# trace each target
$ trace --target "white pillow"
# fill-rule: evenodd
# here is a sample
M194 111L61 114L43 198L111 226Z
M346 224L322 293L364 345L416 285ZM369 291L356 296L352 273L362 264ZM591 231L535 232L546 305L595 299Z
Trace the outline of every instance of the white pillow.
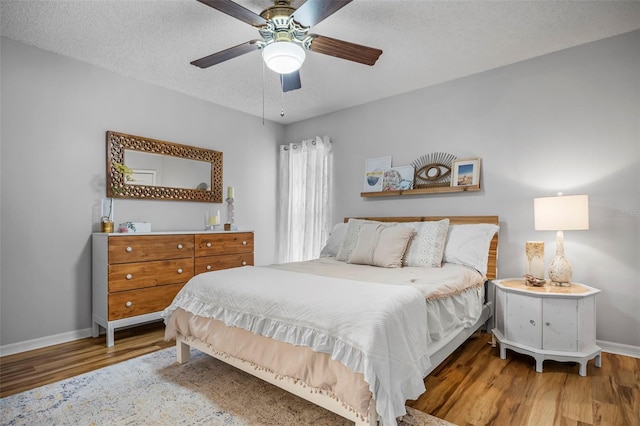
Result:
M350 218L347 223L347 227L345 233L344 239L336 256L336 260L343 261L348 261L352 253L356 246L360 228L363 224L368 223L381 223L381 222L366 220Z
M499 231L499 226L491 224L467 224L463 225L453 225L449 226L448 234L443 257L444 262L460 264L466 266L474 268L482 274L486 276L490 243L495 233Z
M377 224L362 224L358 237L356 246L347 263L362 264L390 268L397 268L402 267L402 260L408 244L414 233L412 228L405 226L401 226Z
M343 241L345 236L347 225L346 223L337 223L334 227L332 231L326 244L320 253L320 257L334 257L336 256Z
M415 234L409 243L403 262L404 266L441 267L449 223L449 219L444 219L439 221L411 222L402 224L408 226L415 230Z

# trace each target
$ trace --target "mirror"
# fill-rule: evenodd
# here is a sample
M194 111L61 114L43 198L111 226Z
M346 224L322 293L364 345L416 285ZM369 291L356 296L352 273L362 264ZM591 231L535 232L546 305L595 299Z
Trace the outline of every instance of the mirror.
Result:
M213 202L222 203L222 152L108 131L107 136L107 196L114 198L155 199L167 200ZM120 165L124 165L131 173L123 172Z
M134 171L128 184L135 185L160 186L175 188L210 189L211 163L203 161L137 151L126 149L124 157L125 165Z

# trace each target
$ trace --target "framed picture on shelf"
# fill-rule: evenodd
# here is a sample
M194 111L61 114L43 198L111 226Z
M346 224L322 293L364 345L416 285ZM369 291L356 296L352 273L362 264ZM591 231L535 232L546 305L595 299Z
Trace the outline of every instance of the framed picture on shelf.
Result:
M382 191L382 179L384 170L391 168L391 164L392 156L373 158L366 160L365 169L364 192L378 192Z
M382 191L388 191L409 190L413 188L415 167L410 165L408 166L402 166L394 167L384 170L382 181Z
M453 161L451 186L455 187L472 186L478 186L480 181L480 158L474 158L476 159L456 160Z

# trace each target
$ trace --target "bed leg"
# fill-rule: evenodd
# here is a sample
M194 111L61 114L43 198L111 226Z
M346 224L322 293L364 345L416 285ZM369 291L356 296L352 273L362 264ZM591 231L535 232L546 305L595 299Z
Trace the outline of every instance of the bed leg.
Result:
M181 337L176 338L176 346L177 362L181 364L186 363L190 360L190 346L183 341Z

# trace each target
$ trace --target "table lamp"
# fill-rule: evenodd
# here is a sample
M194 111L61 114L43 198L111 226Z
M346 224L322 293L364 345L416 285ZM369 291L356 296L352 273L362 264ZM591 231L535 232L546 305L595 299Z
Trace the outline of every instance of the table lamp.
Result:
M556 238L556 252L549 268L549 277L553 285L562 286L569 286L573 271L571 266L564 254L564 238L563 231L572 230L584 230L589 229L588 195L564 196L559 192L557 197L534 198L534 211L535 229L540 231L549 230L557 231Z

